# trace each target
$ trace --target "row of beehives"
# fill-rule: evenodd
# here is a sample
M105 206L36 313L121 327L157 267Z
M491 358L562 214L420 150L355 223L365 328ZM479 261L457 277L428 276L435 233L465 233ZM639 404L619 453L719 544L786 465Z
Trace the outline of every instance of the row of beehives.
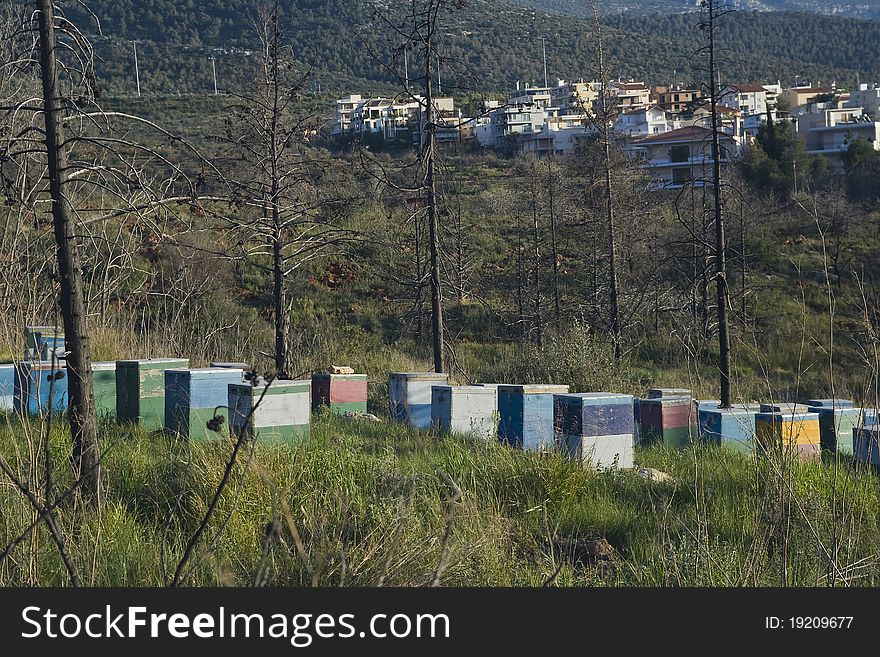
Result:
M471 434L487 439L495 439L528 450L542 451L561 448L570 455L598 467L612 466L632 468L634 445L660 442L671 448L683 448L698 439L737 451L762 453L784 450L805 459L818 459L823 452L853 457L859 461L879 466L877 412L858 408L849 400L811 400L806 404L748 404L722 410L718 401L693 400L688 389L651 389L646 400L615 393L569 393L567 386L486 384L469 386L449 386L447 375L430 373L392 373L389 382L389 416L416 427Z
M634 444L660 441L670 447L683 447L698 437L738 451L761 451L787 447L804 458L817 458L822 451L852 455L860 461L878 464L876 415L844 400L812 400L806 405L741 405L721 410L717 401L693 401L687 389L653 389L645 400L614 393L569 394L567 386L486 384L473 386L449 386L447 375L430 373L391 373L389 381L389 409L391 417L421 428L436 426L445 431L476 434L536 452L561 447L573 456L600 466L632 467ZM166 428L186 436L206 436L208 424L217 414L230 419L233 431L239 431L246 418L253 434L289 438L308 435L311 409L327 404L336 412L366 412L367 386L366 375L315 374L312 381L277 381L267 388L244 381L244 363L212 363L212 368L188 369L188 359L158 359L93 363L93 381L97 408L102 415L142 423L150 429ZM30 414L67 408L67 369L58 362L25 361L0 367L0 408ZM52 349L33 331L35 356Z
M255 385L249 378L247 365L242 363L212 363L210 368L190 368L187 359L147 359L92 363L92 373L96 407L101 416L115 418L122 422L138 423L151 430L164 429L186 437L199 438L210 436L209 422L218 430L216 416L222 416L237 436L244 428L248 434L266 440L285 440L308 436L312 411L326 405L335 413L367 413L367 375L315 373L311 380L262 382ZM22 361L9 365L0 365L0 409L27 415L42 415L50 411L59 412L67 409L69 372L63 362Z

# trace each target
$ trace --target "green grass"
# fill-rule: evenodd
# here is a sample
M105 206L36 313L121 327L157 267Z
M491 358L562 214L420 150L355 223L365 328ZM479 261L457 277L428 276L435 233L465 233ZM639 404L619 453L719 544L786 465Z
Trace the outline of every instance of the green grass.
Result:
M352 421L319 413L311 439L300 444L245 452L192 563L186 585L244 585L260 572L268 585L307 586L314 575L320 585L422 585L431 579L442 552L448 489L441 471L462 490L461 500L454 504L448 563L441 582L450 586L538 586L550 579L554 585L825 585L844 576L853 584L875 585L880 582L877 480L875 474L821 464L789 464L783 476L769 463L710 448L671 452L656 448L637 452L637 462L672 474L675 483L652 483L630 472L592 473L561 457L523 453L498 445L410 430L385 422ZM84 585L160 586L167 581L210 501L232 446L229 438L206 444L185 444L107 423L102 431L106 460L107 499L99 512L71 501L61 505L57 520ZM43 525L0 563L1 585L66 585L69 578ZM42 457L36 424L0 418L0 453L34 490L41 490ZM7 480L0 486L0 541L4 546L34 519L29 505ZM58 491L69 485L69 440L58 427L51 433ZM606 538L618 555L612 565L586 557L588 540ZM267 545L267 527L277 520L282 528ZM300 536L309 566L297 552L292 529Z

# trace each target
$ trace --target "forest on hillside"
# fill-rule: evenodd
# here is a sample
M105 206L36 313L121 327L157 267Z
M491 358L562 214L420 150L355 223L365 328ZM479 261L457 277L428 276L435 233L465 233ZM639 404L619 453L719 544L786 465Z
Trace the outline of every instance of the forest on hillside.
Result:
M253 6L245 1L178 3L161 0L108 2L97 0L89 5L101 21L103 37L95 39L100 84L111 93L133 93L133 39L138 41L142 90L149 94L204 92L212 88L210 56L215 58L221 86L236 90L249 78L254 59L243 51L256 47L252 32ZM540 37L546 37L549 77L570 79L595 76L593 28L591 21L531 12L509 4L478 0L443 16L442 75L448 88L464 92L497 92L512 88L518 80L540 82L543 75ZM724 17L719 26L724 79L742 81L836 80L841 86L864 80L880 79L880 22L809 14L737 12ZM294 0L283 3L290 45L301 66L313 68L316 87L339 94L388 85L391 80L385 65L401 45L388 37L370 3ZM701 62L693 55L700 45L697 13L648 16L616 15L606 18L607 50L613 73L662 84L677 78L688 81L701 80ZM94 22L85 12L72 5L68 13L86 31L94 31Z

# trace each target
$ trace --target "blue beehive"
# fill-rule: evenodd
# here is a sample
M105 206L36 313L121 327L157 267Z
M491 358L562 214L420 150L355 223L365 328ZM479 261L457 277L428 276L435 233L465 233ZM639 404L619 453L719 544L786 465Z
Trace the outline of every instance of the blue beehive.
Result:
M852 400L840 399L812 399L807 401L807 406L814 408L851 408L855 406L854 402Z
M880 426L874 424L870 426L859 427L853 428L853 448L855 460L860 463L876 467L880 467Z
M555 385L498 385L499 438L502 442L525 450L544 451L552 448L555 444L554 411L554 394L567 394L570 387Z
M65 366L46 362L33 362L23 361L15 364L14 405L15 411L22 414L41 415L49 411L51 402L51 410L55 412L66 411L68 404L68 395L67 390L68 378Z
M633 468L634 437L633 396L613 393L554 394L554 421L562 433L562 439L570 456L596 467L607 467L615 465L620 468Z
M700 436L707 442L741 453L751 453L754 448L755 434L755 413L760 410L760 405L735 405L729 409L722 409L717 406L704 405L698 408L698 416Z
M165 389L165 428L171 433L175 433L183 437L198 439L216 437L218 434L208 429L207 424L216 414L224 418L220 433L226 433L228 425L228 384L239 384L243 382L243 370L224 368L202 368L200 369L173 369L164 371Z
M14 398L15 400L15 366L12 364L4 364L0 366L0 412L4 412L13 411L15 407Z

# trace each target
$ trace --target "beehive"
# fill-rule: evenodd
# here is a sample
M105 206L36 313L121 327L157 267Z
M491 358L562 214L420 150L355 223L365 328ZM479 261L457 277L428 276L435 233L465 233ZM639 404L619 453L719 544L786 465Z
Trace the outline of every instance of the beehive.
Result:
M690 389L678 388L652 388L648 390L647 399L656 399L670 397L692 397L692 392Z
M97 413L102 416L116 417L117 409L116 362L92 362L94 396Z
M247 363L241 362L226 362L214 361L210 363L210 367L213 368L239 369L244 370L249 370L251 366Z
M810 399L806 405L811 408L851 408L855 406L854 401L843 399Z
M15 368L14 364L2 364L0 367L0 413L13 411L15 407Z
M853 429L862 425L864 420L864 410L853 406L827 405L829 406L811 406L809 410L818 414L819 420L820 439L822 450L833 453L837 451L850 457L853 453Z
M634 396L633 403L634 433L634 445L638 445L641 439L640 430L640 425L641 421L640 416L640 398Z
M63 330L54 326L25 326L25 357L29 360L43 360L50 361L55 350L60 351L59 356L63 356L65 349L64 334Z
M570 456L594 467L601 468L616 466L625 469L633 467L634 443L633 396L613 393L579 393L554 395L554 421L562 433L562 441Z
M224 368L195 368L193 369L169 369L164 372L165 388L165 428L169 433L192 439L205 439L217 437L219 433L208 429L207 422L217 415L224 418L219 434L227 433L228 426L228 385L243 383L243 370Z
M54 412L66 411L68 404L68 395L67 391L68 377L66 368L62 365L48 363L23 361L16 364L15 371L14 396L14 410L20 414L42 415L50 410ZM61 377L51 381L50 377L56 376L60 373Z
M853 443L854 457L856 462L876 467L880 467L880 425L874 424L870 426L856 427L853 431Z
M138 423L151 430L158 430L164 428L165 414L165 386L164 371L168 369L183 369L189 366L189 359L149 359L145 360L125 360L117 361L116 377L117 395L117 417L119 421Z
M494 439L498 436L497 407L497 391L495 387L478 385L470 386L451 386L435 385L432 389L432 422L441 432L467 434L486 440Z
M760 413L777 413L800 414L809 412L809 407L806 405L790 402L772 403L771 404L765 403L760 403Z
M735 405L729 409L722 409L717 406L703 405L698 410L699 432L702 439L710 443L741 453L750 453L754 450L755 438L755 415L760 409L759 405Z
M406 423L412 427L425 429L431 427L432 386L437 385L448 385L448 375L443 373L423 372L412 372L406 373L398 372L389 374L388 392L389 402L389 415L392 420Z
M499 417L499 439L506 444L526 450L535 451L549 451L555 446L554 409L554 394L567 394L570 387L557 385L500 385L497 389L497 401Z
M311 409L316 411L323 406L328 406L334 414L357 413L365 414L367 410L367 397L368 383L366 374L347 374L313 373L311 383Z
M755 425L756 447L760 445L759 451L771 453L781 450L787 452L795 452L801 459L815 459L819 457L821 452L818 414L800 410L796 408L792 411L776 412L760 412L755 415Z
M639 403L640 409L639 413L640 421L639 435L641 443L661 443L668 448L679 449L688 446L697 435L697 421L696 408L690 396L680 397L670 397L643 398Z
M312 382L308 380L291 381L287 380L276 380L270 384L262 383L254 387L249 383L228 383L228 406L230 414L230 429L236 438L244 432L247 437L266 443L286 443L307 438L310 434L311 388Z

